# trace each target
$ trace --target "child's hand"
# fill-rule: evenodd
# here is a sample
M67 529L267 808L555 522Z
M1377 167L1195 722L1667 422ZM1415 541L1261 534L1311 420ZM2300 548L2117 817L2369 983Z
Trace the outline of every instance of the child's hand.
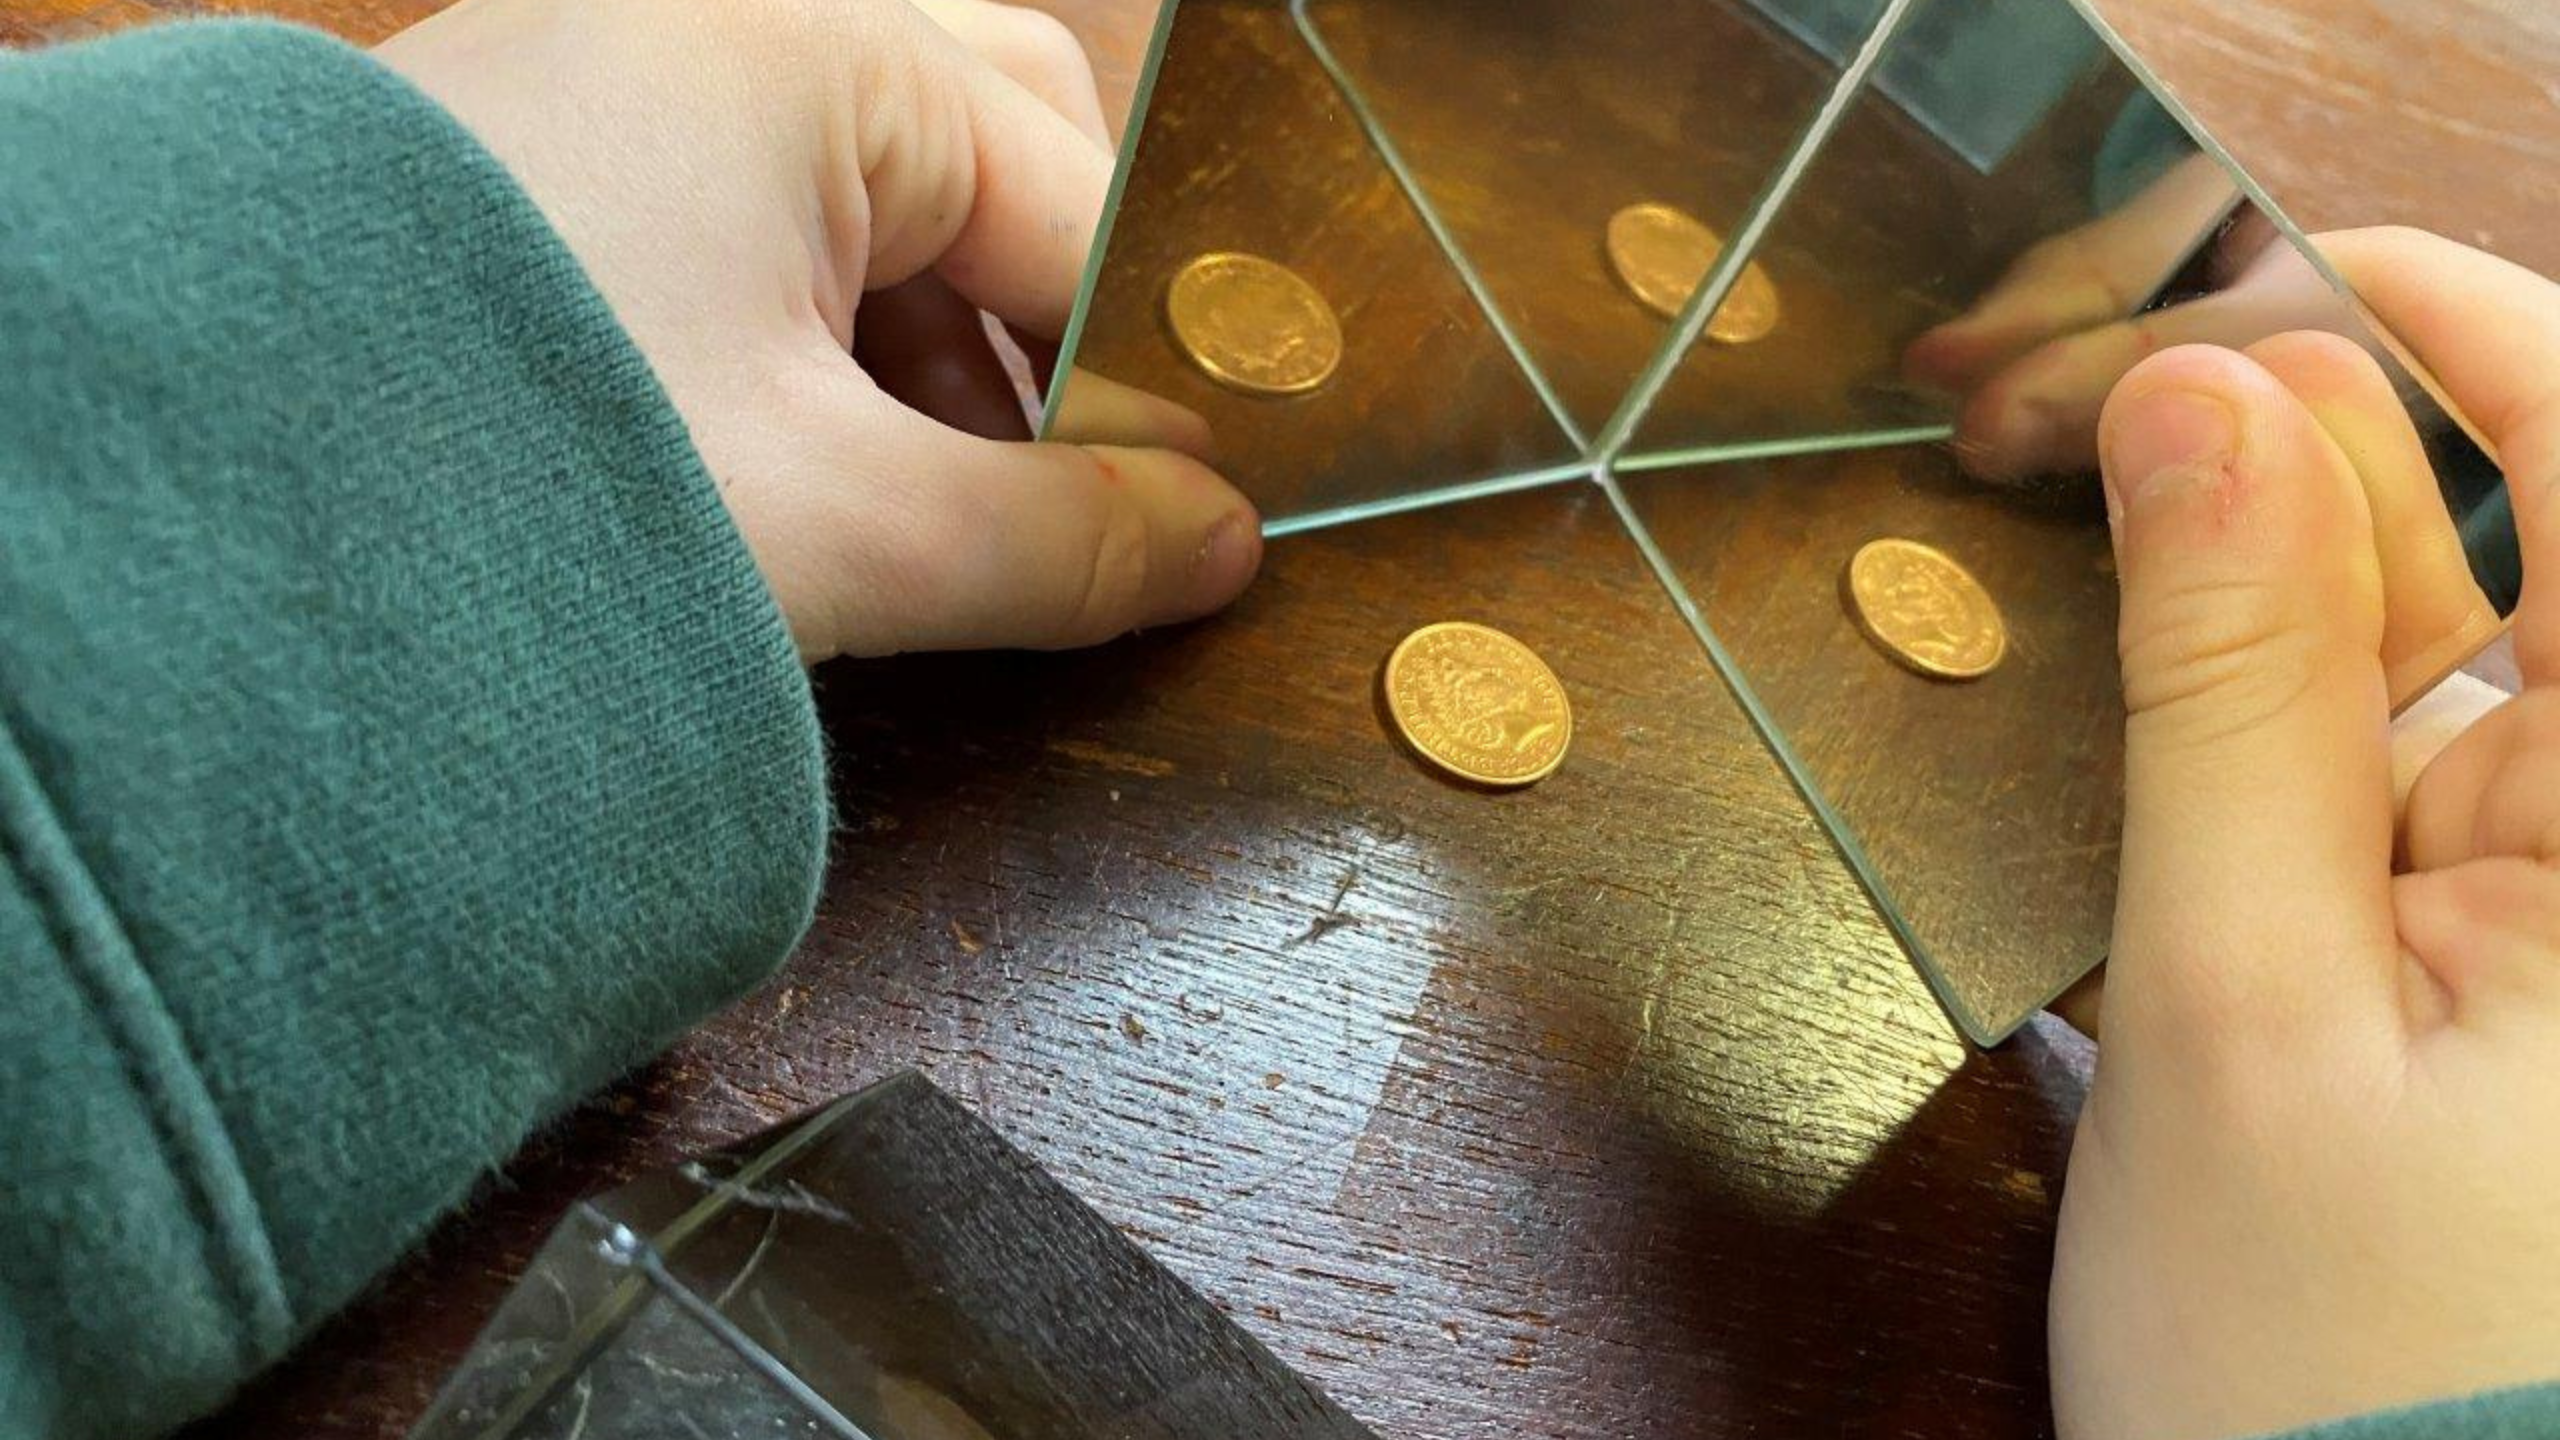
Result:
M2196 154L2174 166L2120 209L2033 247L1964 314L1925 333L1907 348L1902 365L1908 379L1961 397L1955 452L1969 473L1999 483L2046 474L2085 472L2097 463L2097 417L2110 390L2141 359L2177 344L2237 345L2298 329L2352 329L2349 309L2324 279L2254 211L2214 242L2213 265L2222 289L2155 313L2129 314L2165 279L2164 268L2231 207L2237 193L2226 173L2211 158Z
M934 0L931 18L899 0L466 0L383 45L379 56L443 103L507 164L562 233L668 388L808 659L911 649L1075 645L1217 609L1238 594L1260 563L1259 527L1251 505L1204 465L1206 429L1188 412L1132 394L1115 432L1133 448L1045 446L978 438L1003 381L976 325L980 308L1033 335L1055 337L1071 309L1111 173L1093 81L1073 38L1046 16L981 0Z
M2513 627L2526 693L2483 717L2434 758L2395 817L2385 673L2422 670L2479 641L2491 625L2443 515L2416 436L2378 365L2336 336L2283 336L2248 351L2180 348L2143 363L2115 390L2099 427L2124 594L2121 643L2128 703L2127 816L2103 1051L2069 1171L2051 1312L2057 1414L2065 1437L2225 1437L2560 1374L2560 705L2560 289L2499 260L2409 232L2357 232L2323 242L2384 322L2411 344L2492 438L2507 469L2531 580Z

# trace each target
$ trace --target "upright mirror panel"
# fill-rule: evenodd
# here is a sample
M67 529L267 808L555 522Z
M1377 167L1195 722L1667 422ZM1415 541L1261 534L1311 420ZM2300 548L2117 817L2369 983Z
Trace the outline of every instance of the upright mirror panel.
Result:
M1732 235L1822 103L1883 6L1883 0L1692 0L1678 4L1594 4L1586 0L1298 0L1308 34L1531 369L1577 434L1601 434L1726 236ZM1756 339L1780 319L1757 289L1719 316L1718 332Z
M2410 701L2491 637L2517 586L2514 534L2499 473L2276 220L2238 201L2243 188L2065 0L1921 0L1880 65L1870 91L1780 208L1761 262L1811 330L1804 350L1708 348L1691 357L1617 474L1631 508L1699 608L1716 654L1964 1031L1997 1042L2104 958L2114 896L2124 781L2116 576L2096 464L2098 411L2117 378L2156 349L2190 339L2236 346L2307 328L2346 337L2385 362L2418 420L2433 461L2366 478L2369 503L2405 553L2422 549L2460 586L2465 621L2387 656L2396 700ZM1929 110L1966 87L1933 82L2027 63L2007 49L2028 27L1976 35L1955 21L2029 7L2083 28L2077 44L2049 32L2037 43L2068 79L2020 87L2050 97L2032 117Z
M2238 189L2064 0L1920 0L1905 13L1848 111L1784 196L1734 295L1766 291L1776 323L1754 340L1713 324L1674 370L1621 460L1620 470L1655 468L1718 456L1855 446L1941 434L1971 391L2041 328L2122 320L2169 280L2236 206Z
M1152 89L1123 160L1120 201L1062 360L1047 431L1060 438L1111 441L1145 433L1168 401L1208 420L1221 468L1276 522L1327 516L1471 485L1496 488L1580 475L1580 451L1557 425L1306 40L1291 10L1278 0L1186 0L1171 10Z

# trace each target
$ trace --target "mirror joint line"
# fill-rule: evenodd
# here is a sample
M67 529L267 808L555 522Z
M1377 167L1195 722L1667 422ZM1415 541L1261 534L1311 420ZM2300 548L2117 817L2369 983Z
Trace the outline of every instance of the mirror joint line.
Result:
M1756 691L1655 538L1635 510L1611 467L1604 462L1591 472L1620 523L1692 637L1705 653L1710 665L1868 897L1874 911L1921 976L1944 1013L1966 1040L1985 1049L2005 1041L2017 1027L2002 1032L1984 1022L1942 973L1884 884L1882 875L1842 816L1817 784L1811 768L1786 737L1775 716Z
M1691 297L1668 339L1621 401L1595 442L1593 453L1603 484L1609 484L1607 473L1630 444L1679 365L1685 361L1744 272L1789 199L1845 119L1891 43L1918 4L1918 0L1889 0L1860 48L1843 69L1831 91L1751 205L1711 270Z
M1372 149L1393 178L1443 256L1459 276L1462 285L1547 412L1579 455L1587 462L1596 454L1593 441L1580 427L1491 294L1490 289L1428 197L1420 181L1348 69L1325 40L1308 7L1309 0L1289 0L1295 30L1335 86Z
M727 1348L744 1365L837 1440L874 1440L870 1433L852 1421L736 1324L669 1271L657 1253L642 1240L630 1235L630 1245L620 1257L660 1295Z
M1637 474L1700 466L1833 454L1910 445L1944 444L1952 440L1956 431L1952 424L1938 424L1810 437L1712 444L1621 456L1610 465L1612 474Z
M1042 404L1037 436L1044 440L1052 437L1108 255L1166 56L1180 0L1162 0L1135 85L1102 211L1091 240L1066 329L1060 337L1056 362Z
M1593 480L1598 477L1588 461L1578 459L1568 463L1289 516L1264 523L1261 534L1268 540L1528 491L1576 480Z

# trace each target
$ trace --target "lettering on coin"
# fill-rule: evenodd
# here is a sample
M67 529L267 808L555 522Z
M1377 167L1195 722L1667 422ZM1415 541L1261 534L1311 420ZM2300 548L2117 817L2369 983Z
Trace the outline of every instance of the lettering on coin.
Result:
M1404 740L1424 759L1455 776L1478 784L1507 787L1531 784L1553 773L1563 760L1573 735L1570 705L1558 678L1527 646L1500 631L1467 622L1443 622L1418 629L1398 645L1387 662L1384 685L1389 713Z
M1988 674L2002 662L2008 647L2007 626L1991 596L1964 566L1935 548L1905 539L1889 538L1872 541L1857 552L1846 569L1845 586L1850 610L1869 639L1890 657L1914 671L1935 678L1966 681Z
M1677 318L1725 250L1721 235L1694 217L1671 205L1648 202L1625 207L1610 219L1606 233L1606 253L1621 282L1646 307L1667 318ZM1747 264L1706 329L1709 338L1724 344L1745 344L1764 338L1778 326L1782 312L1778 288L1756 260Z
M1298 274L1275 262L1248 254L1219 251L1194 258L1175 276L1167 293L1166 317L1174 339L1189 361L1218 383L1247 394L1274 396L1303 394L1321 387L1336 371L1344 354L1344 338L1337 315L1324 296Z

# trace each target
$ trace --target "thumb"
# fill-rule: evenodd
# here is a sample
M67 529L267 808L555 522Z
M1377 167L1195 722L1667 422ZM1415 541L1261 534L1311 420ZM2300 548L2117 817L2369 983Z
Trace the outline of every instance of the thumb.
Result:
M2364 496L2350 463L2302 404L2259 364L2230 351L2197 347L2166 351L2132 372L2106 405L2098 434L2123 591L2119 638L2128 716L2124 852L2108 1003L2111 1046L2146 1048L2219 1035L2306 1038L2388 1013L2395 948L2389 904L2392 804L2381 580Z
M833 647L850 653L999 648L1062 648L1097 643L1143 626L1176 623L1219 609L1237 596L1258 570L1262 548L1258 517L1248 501L1200 461L1169 449L1004 442L973 437L885 401L874 407L860 431L857 465L891 482L901 494L893 525L862 514L843 517L868 533L839 537L832 549L865 557L826 576L822 612L841 617Z
M2204 344L2243 348L2268 336L2299 330L2346 331L2352 313L2343 298L2289 244L2270 253L2228 288L2182 304L2062 335L2016 358L1970 393L1958 417L1957 453L1970 473L1995 483L2016 483L2036 476L2081 472L2095 460L2096 421L2112 388L2145 358L2179 345Z

